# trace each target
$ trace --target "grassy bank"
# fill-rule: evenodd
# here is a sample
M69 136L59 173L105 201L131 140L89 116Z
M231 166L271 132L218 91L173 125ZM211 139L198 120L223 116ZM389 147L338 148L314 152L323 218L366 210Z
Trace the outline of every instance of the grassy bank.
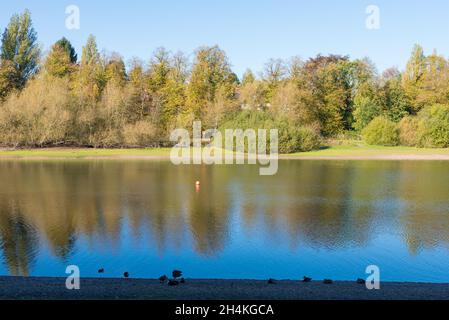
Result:
M10 150L0 149L0 158L61 158L75 159L94 158L100 158L107 157L105 158L134 157L151 157L160 158L169 157L170 149L162 148L140 149L95 149L73 148L50 148L46 149L28 149Z
M308 152L291 154L287 156L300 157L358 157L395 156L418 155L416 156L432 155L449 156L449 149L439 149L419 148L399 146L397 147L369 146L370 145L343 144L345 145L333 145L325 147L319 150Z
M352 144L346 144L342 145L331 145L315 151L285 155L281 155L281 158L290 159L386 159L433 160L449 160L449 149L425 149L409 147L390 147L372 146ZM82 149L60 148L51 148L49 149L36 149L12 150L0 149L0 159L104 159L168 159L171 150L167 148L139 149Z

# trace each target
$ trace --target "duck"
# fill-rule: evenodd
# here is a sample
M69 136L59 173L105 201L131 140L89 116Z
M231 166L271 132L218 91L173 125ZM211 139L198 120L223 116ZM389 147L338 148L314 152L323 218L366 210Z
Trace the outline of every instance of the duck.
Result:
M182 271L178 270L174 270L172 273L173 278L176 279L182 276Z
M175 286L179 285L179 282L176 280L169 280L168 285L171 286Z
M106 269L102 268L98 270L98 274L99 272L100 274L105 272L105 270Z
M366 284L366 280L364 279L358 278L356 282L358 283L356 284Z
M124 272L123 276L126 278L129 278L129 272Z
M311 282L312 280L312 278L304 276L303 278L303 282Z
M160 277L159 278L160 283L165 283L168 279L169 278L165 275L164 275Z
M324 279L323 283L326 284L333 284L334 283L333 280L329 279Z
M268 284L275 284L278 282L274 279L270 278L268 281Z
M186 282L184 278L181 278L180 281L180 283L185 284L183 283L187 283Z

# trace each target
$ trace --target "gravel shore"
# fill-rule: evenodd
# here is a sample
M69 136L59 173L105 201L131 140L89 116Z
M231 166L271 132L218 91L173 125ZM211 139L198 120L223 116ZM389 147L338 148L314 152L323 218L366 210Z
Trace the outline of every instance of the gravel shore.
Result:
M4 300L19 299L59 300L84 299L101 300L106 299L169 300L449 300L449 284L405 283L386 282L381 284L381 290L367 290L365 286L354 282L337 282L328 285L318 282L303 283L298 281L279 281L274 284L269 284L265 281L245 280L186 280L186 283L171 287L156 280L130 279L81 279L81 285L80 290L67 290L65 286L65 278L46 278L0 277L0 299Z

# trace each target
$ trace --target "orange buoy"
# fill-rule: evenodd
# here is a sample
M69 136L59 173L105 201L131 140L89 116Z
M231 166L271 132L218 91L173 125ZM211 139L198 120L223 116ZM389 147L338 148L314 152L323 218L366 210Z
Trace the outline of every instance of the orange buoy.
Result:
M199 193L200 191L200 181L196 181L195 188L196 192Z

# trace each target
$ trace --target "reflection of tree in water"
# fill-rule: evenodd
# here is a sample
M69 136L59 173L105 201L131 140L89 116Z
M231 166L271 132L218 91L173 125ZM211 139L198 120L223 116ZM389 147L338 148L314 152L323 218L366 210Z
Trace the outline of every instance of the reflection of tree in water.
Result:
M435 214L414 213L406 217L402 223L404 230L404 238L411 253L417 255L422 250L427 248L431 249L442 243L447 245L446 246L449 251L449 218L447 209L445 213Z
M280 172L266 183L254 184L255 177L244 179L244 174L239 176L241 186L234 196L242 198L241 194L245 194L241 204L242 217L247 229L253 228L258 218L263 215L265 222L263 231L269 233L272 240L287 230L293 247L298 247L301 242L317 248L337 249L347 246L366 246L378 233L389 229L399 235L408 246L411 252L416 252L416 248L449 244L449 216L447 212L447 203L449 196L447 178L447 165L432 163L428 164L408 162L313 162L283 161L280 166ZM403 234L398 228L404 229ZM265 196L260 198L259 193Z
M188 227L185 215L186 205L185 201L191 187L189 180L189 170L186 170L181 167L172 166L167 163L154 163L150 165L146 163L136 163L135 165L127 168L123 180L123 189L125 196L123 197L128 213L130 224L135 235L139 237L138 232L145 225L145 231L149 233L154 241L158 251L162 255L170 247L180 251L186 243L186 233Z
M77 237L82 236L96 245L100 243L110 250L121 242L124 218L129 224L132 236L139 241L140 231L149 236L161 254L168 251L190 249L191 244L197 253L209 256L221 253L229 240L232 217L242 222L244 230L264 234L258 235L274 241L281 236L296 247L305 242L308 246L336 249L346 246L364 246L382 229L398 230L411 251L416 253L422 248L449 243L447 165L435 163L429 165L406 162L302 162L294 161L281 162L279 174L270 178L258 176L258 168L253 166L174 166L166 162L98 162L0 162L1 177L0 184L0 226L3 252L12 274L27 274L37 251L38 241L37 233L47 240L55 256L66 262L73 252ZM201 180L200 190L196 192L194 183Z
M217 255L225 246L227 241L226 237L229 224L229 211L230 203L229 194L227 189L228 183L226 182L227 176L227 172L221 168L214 168L206 166L202 166L195 169L198 176L201 182L201 185L198 191L193 192L193 187L191 194L188 207L190 228L195 242L195 247L198 252L205 255Z
M55 236L51 242L53 253L64 262L68 261L70 257L74 250L76 242L76 237L72 230L65 233L57 232Z
M371 236L369 230L376 213L365 206L357 205L362 202L361 195L357 195L353 187L362 178L359 171L351 166L331 166L309 162L285 161L280 168L278 175L272 178L265 183L254 187L253 179L243 180L242 190L250 196L244 198L242 204L244 221L248 223L255 220L258 216L263 215L267 229L273 239L287 231L292 247L298 247L301 241L315 247L336 248L347 245L365 245ZM250 192L251 188L258 191Z
M37 256L38 246L38 237L34 228L32 225L26 223L21 213L16 206L5 207L5 202L1 201L0 214L0 242L4 257L10 274L14 276L28 276Z
M411 253L416 255L422 250L426 248L433 248L443 243L449 250L449 208L448 204L449 196L449 164L445 162L423 162L418 165L414 162L405 162L401 164L399 173L400 185L400 194L407 204L399 218L405 241Z

